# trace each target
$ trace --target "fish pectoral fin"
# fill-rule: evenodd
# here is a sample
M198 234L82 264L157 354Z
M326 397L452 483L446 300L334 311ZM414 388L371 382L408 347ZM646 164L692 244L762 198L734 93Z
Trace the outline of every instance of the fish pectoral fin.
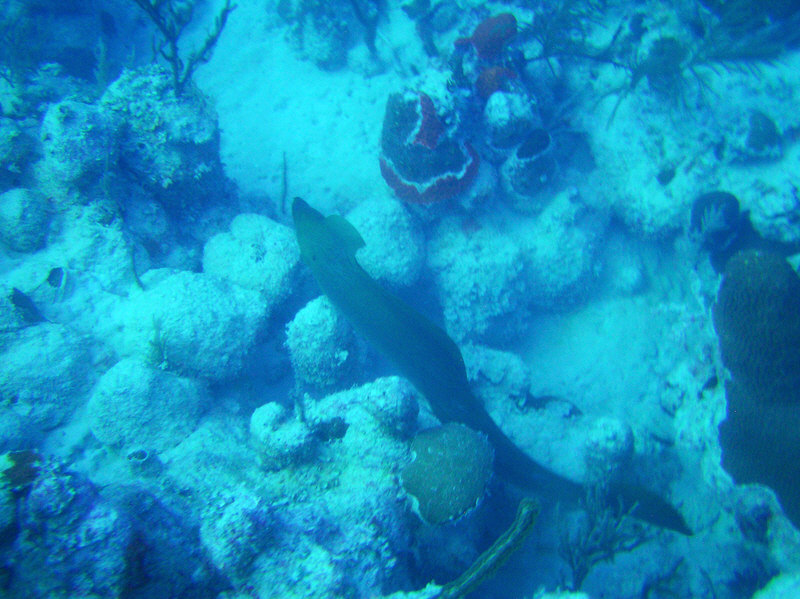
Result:
M339 215L328 215L325 220L331 232L342 240L346 249L354 254L359 249L365 246L365 242L354 226L343 217Z

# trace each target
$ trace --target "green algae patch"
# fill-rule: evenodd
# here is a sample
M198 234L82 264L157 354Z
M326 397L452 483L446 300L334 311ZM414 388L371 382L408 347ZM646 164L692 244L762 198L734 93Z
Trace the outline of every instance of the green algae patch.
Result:
M414 459L401 473L402 485L410 496L415 510L426 523L439 524L459 518L478 505L485 493L487 484L492 474L493 451L485 435L460 424L450 423L420 432L415 438L411 447Z

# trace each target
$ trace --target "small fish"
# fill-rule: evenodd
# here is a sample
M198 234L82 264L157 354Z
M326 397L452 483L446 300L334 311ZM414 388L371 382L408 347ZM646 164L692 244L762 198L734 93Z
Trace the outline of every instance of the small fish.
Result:
M50 270L47 277L47 281L50 286L57 289L61 287L64 279L64 272L63 268L59 267L55 267Z
M12 303L16 308L18 313L24 322L31 324L42 322L49 322L40 312L30 297L15 287L12 292L9 298Z
M18 451L12 451L0 456L0 479L5 487L15 492L18 492L30 486L36 478L39 472L42 461L42 456L32 450L20 450Z

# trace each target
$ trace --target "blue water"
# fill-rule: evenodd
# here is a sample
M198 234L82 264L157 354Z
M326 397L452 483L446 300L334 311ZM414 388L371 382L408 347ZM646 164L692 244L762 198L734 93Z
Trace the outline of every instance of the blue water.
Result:
M759 2L571 0L532 2L228 0L8 0L0 15L0 597L285 598L377 597L762 599L800 597L800 321L798 145L800 6L787 0ZM307 201L314 227L300 231L296 195Z

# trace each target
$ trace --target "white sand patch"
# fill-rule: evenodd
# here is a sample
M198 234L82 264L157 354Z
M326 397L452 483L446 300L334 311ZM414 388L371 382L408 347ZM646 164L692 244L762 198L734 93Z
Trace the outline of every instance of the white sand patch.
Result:
M289 200L298 194L325 212L336 206L339 210L349 209L374 194L386 195L386 186L380 175L378 160L380 137L386 98L404 85L401 77L391 71L372 77L347 69L334 72L323 71L309 61L300 60L287 38L286 30L272 10L253 0L241 0L238 7L231 15L211 62L197 70L196 80L203 91L212 97L219 115L221 131L221 152L228 176L235 180L244 196L256 197L267 196L274 202L280 202L283 189L283 154L287 160ZM365 49L360 45L350 52L358 62ZM390 39L390 31L379 37L379 45ZM408 28L400 27L398 34L408 35Z
M623 298L594 303L569 314L542 316L538 318L530 341L522 356L531 369L535 388L552 394L561 395L578 404L584 412L625 417L626 408L638 402L653 381L652 362L658 353L658 333L662 326L657 325L657 308L641 298Z

